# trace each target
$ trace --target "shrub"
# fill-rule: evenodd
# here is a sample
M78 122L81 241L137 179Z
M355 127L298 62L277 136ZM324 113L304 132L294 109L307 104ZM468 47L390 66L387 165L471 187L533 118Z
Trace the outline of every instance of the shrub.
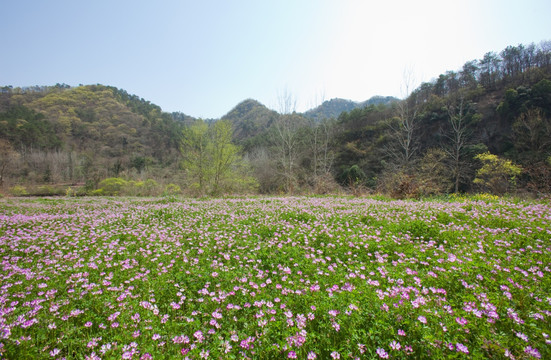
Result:
M475 159L480 160L483 165L476 173L476 177L473 182L485 190L498 195L502 195L509 191L516 183L516 177L521 174L522 168L514 164L509 160L502 159L496 155L487 152L476 156Z
M99 184L99 190L101 190L100 194L96 191L92 191L94 195L110 195L114 196L119 195L122 188L128 184L127 181L121 178L108 178L103 180Z
M181 194L181 190L180 186L176 185L177 184L169 183L165 188L163 192L163 196L171 196Z
M23 186L19 185L16 185L9 189L10 194L14 196L23 196L28 195L27 189Z

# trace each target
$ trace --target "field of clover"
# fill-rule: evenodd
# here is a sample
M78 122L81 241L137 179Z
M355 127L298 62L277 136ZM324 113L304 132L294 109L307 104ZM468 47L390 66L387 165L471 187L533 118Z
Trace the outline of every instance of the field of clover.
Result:
M499 200L399 201L337 197L293 197L285 198L182 199L94 198L0 199L0 358L17 359L438 359L471 358L551 359L551 207L548 203Z

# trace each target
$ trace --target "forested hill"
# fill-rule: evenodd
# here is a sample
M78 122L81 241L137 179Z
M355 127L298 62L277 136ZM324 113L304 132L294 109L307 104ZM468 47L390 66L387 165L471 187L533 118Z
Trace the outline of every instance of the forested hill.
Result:
M280 115L275 111L269 109L264 105L257 101L252 99L247 99L235 106L232 110L222 117L222 120L227 120L232 123L234 140L245 148L245 152L265 142L264 136L267 129L271 127Z
M375 96L363 102L357 102L349 100L337 98L325 101L320 105L305 112L303 116L315 120L320 120L332 118L337 118L341 113L350 111L359 108L363 108L372 105L388 105L393 102L398 100L397 98L389 96Z
M141 171L147 166L169 166L178 160L181 134L184 123L192 120L183 114L175 114L178 121L170 114L162 112L161 108L139 97L113 87L98 85L81 86L73 88L60 84L49 87L33 87L24 89L4 87L0 96L0 138L9 143L23 161L18 175L30 182L50 181L57 182L91 179L97 180L130 169Z
M181 113L166 113L158 106L120 89L102 85L71 87L66 85L20 88L0 87L0 191L4 193L15 185L87 183L94 190L104 178L153 179L160 183L174 183L200 194L241 189L266 193L327 192L342 188L379 191L402 197L462 191L486 191L502 193L520 189L536 194L551 193L551 41L538 44L510 46L499 53L489 52L480 59L469 61L460 69L447 72L417 87L403 100L386 97L375 97L364 103L332 99L305 113L279 114L251 98L239 103L219 121L202 121ZM215 186L204 186L213 175L201 165L213 163L217 155L220 162L217 169ZM191 154L198 154L206 160L195 165L191 160ZM219 156L230 155L223 163Z

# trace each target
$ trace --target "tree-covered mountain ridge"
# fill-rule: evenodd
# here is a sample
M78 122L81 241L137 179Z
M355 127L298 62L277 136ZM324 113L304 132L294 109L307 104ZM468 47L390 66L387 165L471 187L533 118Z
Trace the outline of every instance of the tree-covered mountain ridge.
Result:
M400 99L390 96L384 96L376 95L365 101L360 102L339 98L334 98L326 101L314 108L304 112L304 116L316 120L320 120L328 118L338 118L341 113L351 111L358 108L363 108L372 105L388 105Z
M482 59L469 61L460 70L448 72L418 86L403 100L379 96L360 103L342 99L331 99L304 113L289 112L279 113L252 99L243 100L220 119L203 121L182 113L167 113L151 102L118 88L99 84L71 87L63 84L17 88L6 86L0 88L0 183L4 190L19 184L85 184L94 189L105 178L145 179L152 178L161 183L175 183L185 188L194 184L183 160L188 153L198 150L183 146L189 129L202 122L210 126L219 121L231 124L232 139L243 159L238 167L248 174L231 174L232 181L255 178L258 184L250 188L263 192L328 191L337 187L370 189L389 192L394 188L406 193L421 193L480 190L491 188L476 176L486 158L478 156L486 151L523 168L519 175L502 177L500 181L540 192L549 192L551 185L551 121L551 41L540 44L510 46L499 53L489 52ZM194 146L209 145L213 149L217 147L216 132L202 128L201 137ZM220 180L215 188L232 190Z

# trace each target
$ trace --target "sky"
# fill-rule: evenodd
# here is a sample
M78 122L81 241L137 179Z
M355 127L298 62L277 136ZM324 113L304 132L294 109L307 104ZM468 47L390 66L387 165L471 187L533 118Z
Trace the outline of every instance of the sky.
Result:
M282 110L282 97L290 95L296 102L295 110L301 112L336 97L362 102L375 95L405 97L407 82L413 88L450 70L459 71L465 62L481 58L489 51L499 52L509 45L536 43L551 40L551 0L377 0L203 0L199 1L177 0L100 0L86 1L64 0L0 0L0 25L2 32L0 47L0 86L10 85L17 87L63 83L73 86L81 84L101 84L118 87L158 105L166 112L178 111L195 117L219 118L245 99L252 98L275 110Z

